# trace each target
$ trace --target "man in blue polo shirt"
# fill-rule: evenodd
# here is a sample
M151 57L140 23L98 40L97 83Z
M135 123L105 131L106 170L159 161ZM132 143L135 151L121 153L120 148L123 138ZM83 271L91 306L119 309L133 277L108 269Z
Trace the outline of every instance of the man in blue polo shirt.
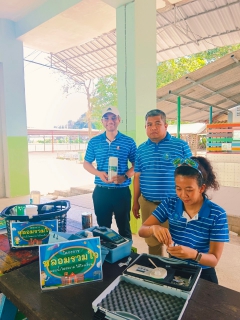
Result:
M130 239L132 238L130 226L131 196L129 187L134 171L133 166L135 161L136 151L136 145L133 139L123 134L118 131L118 126L120 122L120 115L118 109L115 107L106 107L102 113L102 123L106 130L104 133L94 137L89 141L83 165L86 170L95 176L95 188L93 192L93 200L94 208L97 219L98 225L110 228L112 223L112 218L113 212L115 217L119 234ZM109 158L113 156L117 165L117 173L114 177L109 177ZM96 169L92 163L96 160L97 167ZM132 164L130 168L128 168L128 161Z
M166 116L164 112L158 109L153 109L146 114L145 119L145 125L146 133L149 139L138 147L134 169L134 180L133 184L134 188L134 196L132 210L136 219L140 218L139 210L141 209L142 221L144 222L165 198L176 196L174 176L175 167L173 164L173 160L177 158L188 158L192 156L191 150L186 142L170 135L167 130ZM149 247L149 253L155 255L163 255L163 245L158 242L154 237L144 239ZM166 222L164 227L167 227L168 222Z

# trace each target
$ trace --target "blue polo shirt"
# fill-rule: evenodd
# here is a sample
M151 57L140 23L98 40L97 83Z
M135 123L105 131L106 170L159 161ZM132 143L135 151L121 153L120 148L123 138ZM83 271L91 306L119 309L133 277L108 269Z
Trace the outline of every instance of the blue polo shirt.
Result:
M192 153L187 143L180 139L173 137L167 132L166 137L158 143L154 143L149 139L138 147L137 151L136 160L134 167L134 171L140 173L140 189L143 196L150 201L161 201L169 197L176 196L174 176L175 167L172 162L177 158L188 158L192 156Z
M229 242L229 234L227 218L225 210L216 204L205 198L202 206L197 216L189 221L184 217L184 211L183 202L178 197L170 198L164 201L151 213L162 223L168 219L169 223L169 230L175 245L183 245L197 250L202 253L208 253L210 245L210 241L219 242ZM193 260L184 260L189 263L199 265L205 269L210 267L201 265Z
M135 162L136 150L136 145L135 141L131 138L119 132L115 138L111 143L106 136L106 131L104 133L94 137L89 141L84 160L85 159L87 162L91 163L96 160L97 166L97 170L102 171L108 173L108 165L109 157L118 157L118 175L123 175L129 170L128 165L128 161L133 164ZM104 183L99 177L95 176L94 184L110 187L125 187L130 185L131 179L126 180L121 184L108 183Z

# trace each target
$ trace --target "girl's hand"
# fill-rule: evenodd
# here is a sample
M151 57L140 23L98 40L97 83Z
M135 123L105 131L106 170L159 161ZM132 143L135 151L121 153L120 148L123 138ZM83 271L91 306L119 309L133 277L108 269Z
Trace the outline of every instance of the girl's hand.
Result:
M182 259L190 259L195 260L195 259L197 255L197 251L195 249L180 245L170 246L167 248L167 252L172 256Z
M172 238L170 233L168 229L163 227L159 225L153 225L149 227L150 231L152 234L159 242L164 244L168 246L172 243Z

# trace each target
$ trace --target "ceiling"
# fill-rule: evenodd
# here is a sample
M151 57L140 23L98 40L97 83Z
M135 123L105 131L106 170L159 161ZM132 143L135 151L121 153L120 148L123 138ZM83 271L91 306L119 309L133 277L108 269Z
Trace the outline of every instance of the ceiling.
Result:
M0 18L12 20L19 39L25 46L52 54L48 62L54 67L68 73L74 80L79 82L116 73L116 7L133 1L131 0L61 0L58 6L54 5L52 0L0 0ZM223 46L240 43L240 0L156 0L156 34L157 38L156 55L157 63L167 60ZM167 111L168 117L172 119L176 118L176 94L182 95L182 120L199 122L209 118L208 103L212 103L214 115L224 112L233 106L240 103L238 82L240 82L238 64L229 56L190 74L188 78L183 78L157 91L158 107ZM229 70L217 75L218 69L230 65ZM193 100L202 99L206 105ZM239 52L235 54L235 58L239 61ZM197 85L193 84L192 80L197 81ZM208 78L212 72L212 77ZM169 90L173 91L170 95Z
M116 28L116 9L101 0L61 0L62 6L65 4L66 9L60 9L61 5L59 5L59 10L54 12L53 5L51 4L52 0L0 0L0 17L14 21L17 29L24 25L34 25L26 29L28 30L17 38L22 41L25 46L45 52L57 52L86 42L106 32ZM32 23L32 15L35 16L36 23ZM53 10L54 14L50 14Z
M177 119L177 97L181 96L181 121L200 122L204 122L209 120L209 106L212 106L212 114L213 118L220 114L228 114L229 110L240 104L240 50L238 50L221 58L210 64L157 90L157 107L162 110L167 114L168 119Z
M203 0L199 1L193 0L180 2L175 6L170 6L157 10L156 15L156 24L157 44L156 51L157 63L167 60L176 58L204 51L218 47L240 43L240 0L214 0L216 1ZM53 54L49 60L53 66L69 74L76 81L80 82L89 79L97 78L116 73L117 60L116 57L116 30L112 30L92 40L80 45L69 48Z
M21 19L32 11L39 7L41 5L45 2L47 2L47 0L10 0L6 1L2 0L1 2L0 0L0 18L7 19L11 20L16 22L17 21Z

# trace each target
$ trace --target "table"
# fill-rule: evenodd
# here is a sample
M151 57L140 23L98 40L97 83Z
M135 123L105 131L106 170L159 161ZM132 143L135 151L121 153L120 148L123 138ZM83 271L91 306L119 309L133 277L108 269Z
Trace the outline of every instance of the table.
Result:
M104 261L103 268L103 281L98 281L55 290L41 293L39 279L39 267L38 262L34 262L23 267L13 271L0 277L0 289L12 303L20 309L29 320L89 320L93 319L93 314L92 303L100 294L117 276L121 274L125 267L119 268L118 263L110 264ZM240 318L240 293L201 279L199 280L181 320L200 320L204 319L211 320L231 320ZM133 257L137 257L137 254L132 254ZM126 258L121 260L126 261Z

